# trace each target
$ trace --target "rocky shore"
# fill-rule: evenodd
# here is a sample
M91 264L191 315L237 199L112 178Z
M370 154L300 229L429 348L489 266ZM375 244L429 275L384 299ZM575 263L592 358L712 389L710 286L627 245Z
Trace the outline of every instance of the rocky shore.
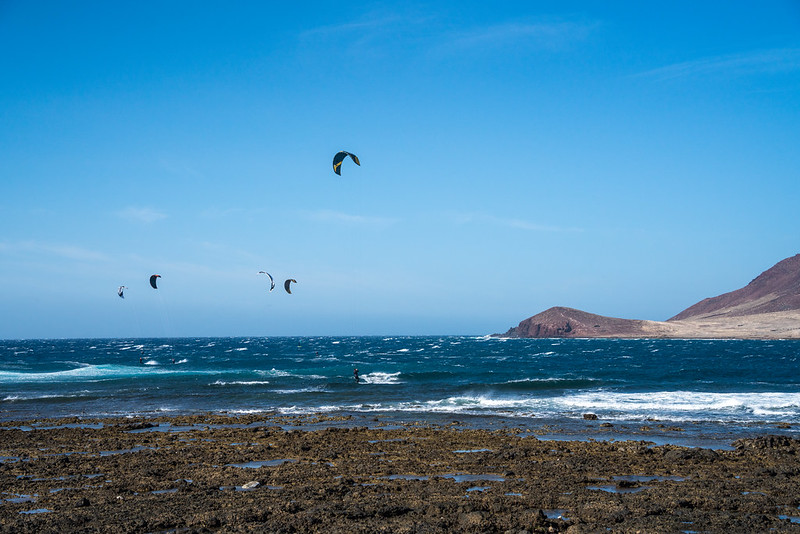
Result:
M0 531L5 532L496 532L690 532L694 531L781 532L799 531L800 441L782 435L735 441L731 450L689 448L643 441L562 441L538 439L536 431L512 428L491 431L464 427L455 422L444 425L375 423L372 427L350 427L325 416L271 417L262 414L244 417L195 416L166 419L64 420L0 424Z

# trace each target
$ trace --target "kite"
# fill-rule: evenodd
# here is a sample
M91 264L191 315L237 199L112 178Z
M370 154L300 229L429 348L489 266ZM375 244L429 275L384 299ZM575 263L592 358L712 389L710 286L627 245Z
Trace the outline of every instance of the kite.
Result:
M274 280L272 276L268 273L265 271L259 271L259 274L264 274L269 278L270 282L270 290L268 291L272 292L274 290L275 286Z
M119 286L118 291L118 295L119 297L124 299L124 290L128 288L125 286Z
M341 176L341 166L344 159L348 156L356 163L356 165L360 166L360 161L356 155L345 151L340 151L334 156L333 161L333 169L336 174Z
M157 278L158 278L162 277L160 276L162 275L154 274L150 277L150 284L153 289L158 289L157 286Z
M290 294L291 294L290 283L296 283L298 282L294 279L287 279L284 283L284 287L286 292Z

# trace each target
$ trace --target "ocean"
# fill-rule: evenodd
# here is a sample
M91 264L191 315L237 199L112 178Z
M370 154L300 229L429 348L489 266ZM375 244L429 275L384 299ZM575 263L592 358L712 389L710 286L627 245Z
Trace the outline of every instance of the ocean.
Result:
M326 337L10 340L0 341L0 421L76 416L86 417L187 415L205 413L246 414L268 413L349 415L365 421L378 417L409 422L468 420L479 426L510 425L554 425L567 434L597 427L600 421L636 432L644 426L694 433L731 436L755 432L795 433L800 424L800 340L693 340L505 339L460 336L394 337ZM587 421L583 414L596 414L598 421ZM359 370L359 382L354 381L353 369Z

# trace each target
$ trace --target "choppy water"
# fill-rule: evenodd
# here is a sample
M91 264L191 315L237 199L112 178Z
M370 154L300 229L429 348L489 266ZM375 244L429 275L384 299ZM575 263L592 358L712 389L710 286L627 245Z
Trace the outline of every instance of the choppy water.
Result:
M654 418L674 422L702 421L773 424L779 422L800 423L800 341L620 340L508 340L468 337L320 337L312 338L246 338L66 340L0 341L0 420L66 416L170 415L212 412L245 413L375 412L401 414L408 419L424 419L438 413L581 421L583 413L592 412L605 420L635 422ZM361 380L355 383L352 369L359 368Z

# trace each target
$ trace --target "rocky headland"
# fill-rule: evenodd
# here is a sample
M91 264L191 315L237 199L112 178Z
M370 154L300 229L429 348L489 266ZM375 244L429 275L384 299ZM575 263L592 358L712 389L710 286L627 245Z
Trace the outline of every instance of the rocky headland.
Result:
M691 339L696 338L767 339L800 339L800 254L783 260L757 277L743 288L698 302L666 321L655 321L615 318L590 313L568 307L554 307L526 319L502 334L493 334L497 337L528 338L666 338Z

